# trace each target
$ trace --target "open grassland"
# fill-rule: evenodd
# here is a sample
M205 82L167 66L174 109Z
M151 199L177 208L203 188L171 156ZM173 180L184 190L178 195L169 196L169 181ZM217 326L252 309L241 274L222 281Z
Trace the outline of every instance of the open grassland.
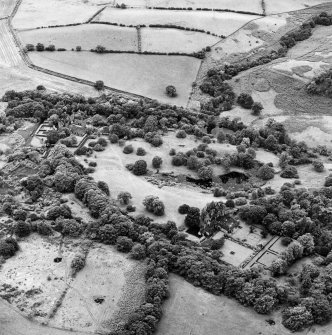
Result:
M269 335L285 335L291 333L281 325L280 318L275 318L276 325L270 326L265 320L272 317L257 314L252 310L242 306L239 303L224 296L219 297L208 293L201 289L195 287L178 276L170 275L170 297L163 306L164 314L157 331L157 335L180 335L184 334L201 335L214 335L219 334L238 335L242 333L249 335L256 335L260 334Z
M50 52L44 52L40 53L34 52L29 54L33 63L39 66L52 70L92 81L103 80L108 86L134 93L139 94L165 102L180 105L186 105L191 89L192 82L194 81L201 61L191 57L175 56L163 56L128 54L108 54L100 55L88 52L58 52L54 53ZM175 98L168 98L165 92L165 87L173 84L176 88L179 95Z
M163 7L167 8L172 7L188 8L190 7L194 9L199 8L220 9L224 9L240 11L248 11L258 13L262 13L262 8L260 0L254 0L250 1L242 0L194 0L196 1L188 0L123 0L122 2L128 6L137 7ZM101 3L104 1L96 0L92 0ZM105 3L108 1L106 0L103 2Z
M140 25L160 24L165 25L174 25L186 28L193 28L211 32L218 35L222 35L226 36L232 33L248 22L260 16L252 15L240 14L229 12L197 11L184 11L178 10L174 11L158 10L152 10L140 8L138 9L129 9L125 10L109 7L108 7L97 16L94 21L108 22L135 26Z
M99 7L80 0L23 0L13 20L13 24L16 29L29 29L43 26L56 25L60 25L85 22L97 12L101 8Z
M110 50L133 51L137 51L138 49L137 34L136 29L124 27L118 27L106 25L82 25L78 26L53 28L22 31L18 34L23 44L23 45L30 44L36 45L38 43L42 43L46 46L52 44L57 48L65 48L71 50L77 46L81 46L83 50L87 50L94 49L97 45L101 45Z
M265 0L266 12L267 15L278 13L293 11L299 10L325 3L331 2L331 0L290 0L292 1L286 0Z
M112 247L96 244L89 251L84 269L79 272L75 278L54 318L50 321L50 325L65 328L88 331L109 330L112 325L112 320L113 316L119 309L118 305L123 297L124 293L131 299L131 310L137 308L144 297L145 286L144 273L144 267L141 263L128 259L126 255L116 252ZM126 283L128 275L136 277L136 285L129 287ZM94 302L97 298L104 299L102 303Z
M158 28L141 28L142 42L142 51L157 52L164 52L162 53L175 52L190 53L199 51L203 48L210 46L218 42L220 38L202 33L198 32L187 31L174 29Z

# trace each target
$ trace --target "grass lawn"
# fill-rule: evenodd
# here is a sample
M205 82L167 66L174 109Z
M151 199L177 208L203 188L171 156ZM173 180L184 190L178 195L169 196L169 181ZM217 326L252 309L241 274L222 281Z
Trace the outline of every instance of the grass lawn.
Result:
M175 56L162 56L130 54L108 54L100 55L89 52L68 52L31 52L29 55L33 63L39 66L55 71L92 81L103 80L105 84L111 87L157 99L163 102L173 104L185 106L187 102L191 89L192 82L194 81L200 64L199 60L191 57ZM175 85L179 96L170 99L165 92L165 87L171 84Z

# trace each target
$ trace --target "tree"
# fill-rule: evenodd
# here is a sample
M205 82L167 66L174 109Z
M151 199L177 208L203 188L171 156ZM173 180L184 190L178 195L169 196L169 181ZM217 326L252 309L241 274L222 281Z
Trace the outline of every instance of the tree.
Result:
M185 225L189 228L199 228L200 226L200 209L195 207L190 207L185 218L185 222L184 220Z
M297 170L294 166L288 166L290 165L286 166L284 170L281 172L280 177L285 178L299 178ZM331 185L332 187L332 182Z
M139 160L134 163L132 171L135 175L139 176L144 175L147 173L147 164L145 160Z
M180 130L176 133L176 137L180 139L186 138L187 134L186 133L184 130Z
M130 145L125 146L123 150L124 155L125 154L129 154L133 153L134 149L132 145L133 144L128 144Z
M311 313L303 306L298 306L294 307L290 307L285 309L282 313L282 324L287 328L293 331L298 331L302 329L306 328L313 324L313 317Z
M313 236L309 233L302 235L296 240L303 246L303 255L306 256L313 254L313 253L315 249L315 245Z
M166 94L170 97L175 97L177 94L175 86L171 85L168 85L166 88Z
M48 131L46 135L47 141L49 144L53 145L57 143L59 141L60 137L59 132L56 130L51 130L49 131Z
M213 175L213 169L209 166L202 166L198 171L198 176L199 178L204 180L208 180L212 179Z
M237 103L244 108L249 109L251 109L254 103L254 101L252 97L248 94L244 93L242 93L238 96L237 101Z
M34 45L32 44L26 44L25 48L27 52L28 51L34 51L35 49Z
M161 157L157 156L155 156L154 158L153 156L152 163L153 168L158 169L161 167L162 163L163 162Z
M98 181L97 186L100 190L102 190L108 197L110 194L110 192L109 187L107 183L103 181Z
M97 80L94 85L95 89L99 91L104 89L104 82L101 80Z
M313 166L315 171L318 172L323 172L324 170L324 166L323 162L319 160L315 160L314 162L313 160Z
M128 205L130 201L131 198L132 200L132 197L130 193L128 192L120 192L117 197L118 201L123 205Z
M226 141L226 136L224 132L223 131L219 131L217 137L217 139L218 143L222 143Z
M272 297L268 295L264 295L255 300L254 309L257 313L262 314L269 314L273 309L276 303L275 299Z
M107 49L103 46L99 45L97 45L95 51L98 53L104 53L106 50Z
M38 43L36 46L36 50L40 52L43 51L44 51L45 48L43 44L42 43Z
M76 46L76 51L78 51L78 52L82 50L82 47L80 46Z
M144 148L140 147L138 149L137 147L136 154L138 156L145 156L146 154L146 152Z
M140 260L145 258L146 256L146 252L145 248L142 244L138 243L136 243L133 247L130 254L131 258L132 258L136 260Z
M262 110L263 110L263 105L259 102L254 102L251 109L252 109L252 114L256 116L259 116L260 115Z
M143 205L145 206L146 210L158 216L160 216L164 215L165 207L163 203L158 197L150 195L151 196L147 196L143 201Z
M132 240L132 239L129 238L125 236L119 236L116 241L116 247L118 251L128 253L126 252L130 252L134 244Z
M268 165L266 164L262 166L261 166L258 171L257 176L262 179L265 180L269 180L274 178L274 169Z
M332 174L331 174L325 178L325 181L324 185L325 187L329 187L332 186Z
M30 235L31 229L29 224L23 221L19 221L16 223L15 230L15 234L19 237L25 237L29 235Z
M202 229L210 234L214 233L216 231L221 227L225 220L226 216L226 207L224 203L222 202L215 202L213 201L209 203L202 209L201 214L201 223Z
M190 208L190 206L186 204L182 204L184 205L180 205L178 209L178 211L181 215L186 214L187 214Z

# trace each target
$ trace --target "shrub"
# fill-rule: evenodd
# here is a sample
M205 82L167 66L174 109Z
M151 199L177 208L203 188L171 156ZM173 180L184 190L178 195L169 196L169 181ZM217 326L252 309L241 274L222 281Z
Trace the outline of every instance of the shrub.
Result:
M147 164L145 160L139 160L135 162L133 166L132 171L135 175L139 176L144 175L147 173Z
M325 181L324 186L327 187L332 186L332 174L331 174L325 178Z
M88 165L91 167L96 167L97 166L97 162L93 161L91 161L91 163L90 161Z
M98 181L97 186L100 190L102 190L108 197L110 194L110 192L109 187L107 183L103 181Z
M265 180L269 180L274 178L274 169L268 165L266 164L262 166L261 166L258 171L257 176L262 179Z
M226 192L221 188L217 188L219 187L215 188L214 188L213 192L213 196L215 197L219 197L227 195L226 194Z
M82 50L81 46L76 46L76 51L78 51L78 52Z
M202 142L205 144L210 144L211 142L211 138L208 136L203 136L202 138Z
M141 156L145 156L146 154L146 152L144 148L140 147L138 149L137 147L136 155Z
M251 109L252 109L252 114L256 116L260 115L262 110L263 110L263 106L262 104L258 102L254 102Z
M211 167L209 166L202 166L198 171L198 176L199 178L204 180L208 180L212 179L213 175L213 171Z
M154 158L153 156L152 163L153 168L158 169L161 167L162 163L162 158L158 156L155 156Z
M15 234L20 237L25 237L29 235L31 231L30 226L29 224L23 221L19 221L16 223L15 230Z
M163 203L158 197L154 196L150 195L152 196L148 196L143 200L143 204L148 212L150 212L158 216L160 216L164 215L165 207Z
M170 97L175 97L177 95L176 90L176 88L172 85L170 85L166 87L166 94Z
M100 137L97 141L97 143L103 147L106 147L107 145L108 144L106 139L102 137Z
M176 133L176 137L181 139L186 138L187 135L185 131L184 130L180 130Z
M190 206L186 204L182 204L184 205L179 206L178 211L181 215L187 214L190 208Z
M225 204L226 207L230 208L234 208L235 207L235 203L233 199L228 199Z
M128 253L126 252L130 252L134 244L132 240L132 239L129 238L125 236L119 236L116 241L116 247L118 251Z
M75 277L76 274L84 268L86 263L84 255L80 254L76 254L72 260L71 265L72 273L72 277Z
M14 256L16 252L16 251L15 247L13 243L9 243L4 240L0 240L0 256L4 256L2 257L7 258Z
M324 166L323 162L319 160L315 160L314 162L313 160L313 166L315 171L318 172L323 172L324 170Z
M238 96L237 101L237 103L242 107L247 109L251 109L254 103L254 101L252 97L248 94L244 93L242 93Z
M145 258L146 256L146 252L145 248L142 244L138 243L136 243L132 248L130 255L130 257L136 260L140 260Z
M99 91L104 89L104 82L101 80L97 80L99 81L96 81L94 85L95 89Z
M281 172L280 177L285 178L299 178L297 170L294 166L286 166L286 168Z
M226 141L226 135L221 131L220 130L217 136L217 141L220 143L222 143Z
M113 144L118 143L119 139L118 135L114 134L111 134L109 137L111 143Z
M40 52L40 51L44 51L45 49L44 45L42 43L38 43L36 46L36 50Z
M169 154L170 156L174 156L176 153L175 149L173 147L171 150L170 148Z
M190 207L184 221L185 225L189 228L199 228L200 226L200 209L195 207Z
M124 155L125 154L129 154L133 153L134 149L132 145L131 144L126 146L125 146L123 150Z
M235 199L234 203L235 203L236 206L242 206L247 204L247 200L244 198L243 197Z
M118 201L123 205L128 205L130 201L131 198L132 200L132 197L130 193L128 192L120 192L117 197Z

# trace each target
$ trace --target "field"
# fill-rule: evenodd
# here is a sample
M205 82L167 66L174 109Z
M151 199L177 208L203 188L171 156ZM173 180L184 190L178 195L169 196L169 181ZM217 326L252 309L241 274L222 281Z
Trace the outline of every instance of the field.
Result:
M195 79L196 73L199 67L200 61L194 58L177 56L161 56L129 54L124 56L120 54L97 55L89 52L83 52L79 53L69 52L54 53L48 52L38 53L34 52L29 54L33 63L39 66L55 71L93 81L99 80L103 80L105 84L115 88L146 96L169 103L181 105L186 105L187 99L190 93L192 83ZM178 93L177 97L173 99L166 96L165 89L170 84L175 85Z
M157 335L179 335L186 334L199 335L203 334L208 335L215 335L217 329L223 334L237 335L243 333L245 328L245 334L250 335L264 334L265 335L287 335L291 333L281 325L279 317L278 318L273 315L265 316L257 314L252 310L244 307L235 301L223 296L220 297L212 295L201 289L193 286L178 276L171 275L170 280L170 297L163 306L164 310L164 314L157 331ZM265 320L272 317L276 323L274 326L270 326Z
M144 265L128 259L123 255L106 246L95 244L90 248L85 267L73 280L70 275L70 263L75 254L81 252L82 241L68 241L63 244L61 255L64 259L59 263L55 263L54 259L59 256L59 239L47 240L36 235L32 235L19 243L21 251L3 265L0 275L1 281L0 296L9 301L25 315L36 320L44 322L56 327L88 331L103 330L113 327L112 319L125 307L127 314L140 304L144 290ZM66 294L53 318L50 313L65 290ZM131 284L130 277L135 278L136 285ZM105 299L99 304L94 301L98 298Z
M324 3L330 2L330 0L294 0L290 1L286 0L265 0L266 8L266 12L268 15L272 14L285 12L294 11L307 8L309 7L318 5Z
M139 25L164 24L170 24L182 27L200 29L205 31L209 31L214 34L228 36L248 22L259 17L260 16L233 13L217 12L213 12L209 11L205 12L197 11L172 11L171 16L168 11L162 10L136 9L130 9L124 10L108 7L98 15L94 20L95 21L108 22L135 26Z
M16 29L28 29L45 26L54 25L60 25L86 22L91 17L100 9L99 7L80 0L66 0L62 1L58 0L50 0L46 1L42 0L23 0L16 15L14 16L13 24ZM55 15L56 12L60 15Z
M101 45L110 50L137 51L138 47L136 29L121 27L117 27L106 25L81 25L79 26L54 28L22 31L18 33L23 45L30 44L36 45L38 43L42 43L46 46L53 44L57 48L65 48L69 50L77 46L81 46L83 50L88 50L96 48L97 45Z
M175 52L190 53L199 51L203 48L210 46L218 42L220 38L202 33L198 32L192 32L174 29L158 28L141 28L142 42L142 51L162 52L164 53L171 52Z
M258 13L262 13L261 0L254 0L249 2L241 0L194 0L196 1L188 0L125 0L122 2L129 6L138 7L167 7L165 8L174 7L182 7L186 8L190 7L195 8L224 9L243 11L248 11ZM99 2L99 0L93 0L93 2Z

